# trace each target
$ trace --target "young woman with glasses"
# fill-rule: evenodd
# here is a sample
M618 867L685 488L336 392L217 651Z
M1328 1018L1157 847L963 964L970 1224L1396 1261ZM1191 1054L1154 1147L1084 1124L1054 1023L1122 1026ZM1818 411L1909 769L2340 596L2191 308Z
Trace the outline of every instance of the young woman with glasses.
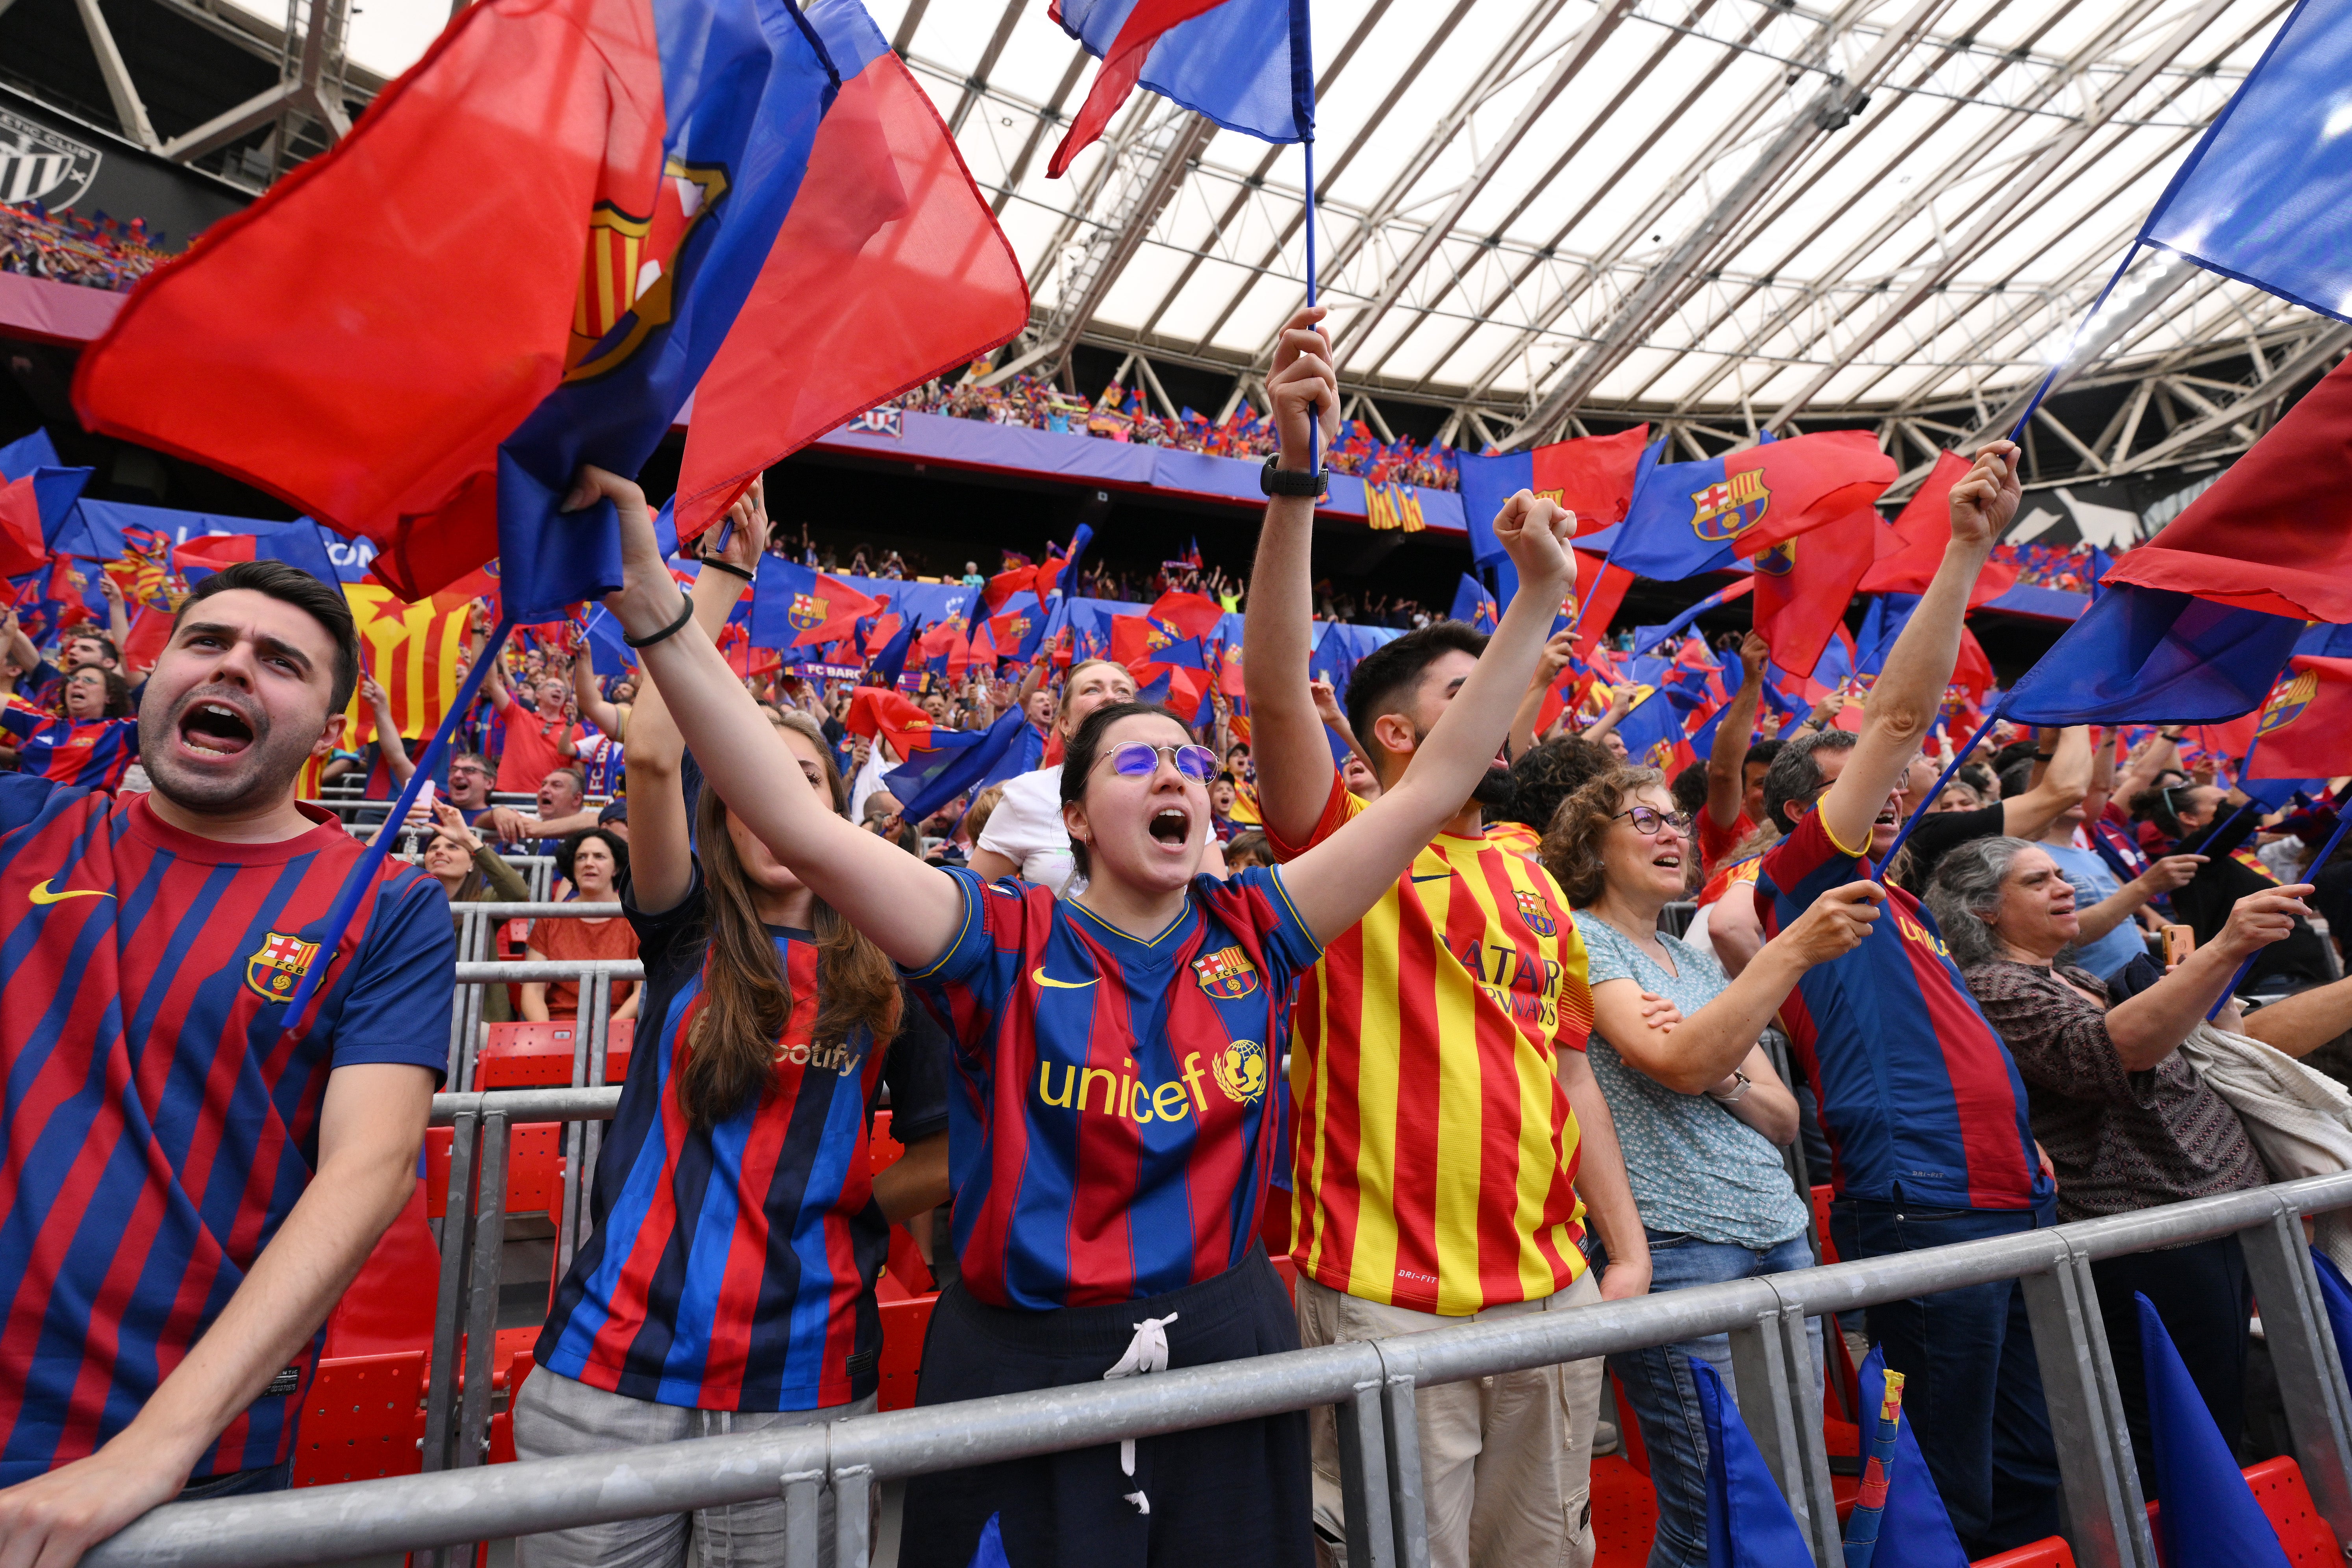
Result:
M1202 875L1217 762L1166 709L1127 701L1100 706L1072 734L1061 775L1062 816L1085 889L1066 901L1041 886L926 865L830 813L703 633L688 626L635 484L584 468L572 504L609 497L619 510L626 586L608 599L694 753L750 834L913 976L953 1037L961 1090L950 1097L950 1156L960 1283L944 1293L931 1321L918 1400L926 1405L1102 1380L1297 1348L1292 1306L1257 1240L1259 1207L1276 1158L1282 1100L1275 1055L1296 978L1388 891L1485 775L1570 580L1569 514L1522 491L1496 522L1523 585L1485 655L1400 784L1328 841L1278 869L1254 868L1226 881ZM1311 1562L1311 1488L1307 1420L1297 1414L920 1478L910 1484L904 1563L964 1568L992 1519L1009 1560L1025 1564L1137 1564L1191 1553L1228 1565ZM1337 396L1328 362L1304 355L1271 379L1305 429L1307 405Z
M1653 1292L1811 1267L1805 1206L1779 1153L1799 1132L1798 1105L1758 1041L1803 971L1856 947L1878 915L1879 888L1862 881L1822 894L1804 917L1775 937L1730 981L1711 952L1658 930L1659 913L1684 892L1685 863L1697 853L1691 818L1677 812L1657 770L1619 768L1587 783L1561 805L1545 840L1543 858L1574 910L1587 947L1595 1023L1587 1055L1608 1101L1650 1248ZM1649 1568L1693 1568L1708 1561L1705 1424L1688 1360L1705 1359L1732 1384L1728 1336L1717 1335L1608 1358L1641 1425L1660 1509ZM1644 994L1666 997L1676 1014L1644 1016ZM1820 1365L1819 1323L1807 1324Z

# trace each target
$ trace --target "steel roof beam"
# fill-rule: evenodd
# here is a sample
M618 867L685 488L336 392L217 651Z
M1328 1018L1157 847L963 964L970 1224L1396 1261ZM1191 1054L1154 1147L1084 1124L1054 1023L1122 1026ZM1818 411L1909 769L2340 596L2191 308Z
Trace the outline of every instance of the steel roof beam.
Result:
M1983 216L1936 266L1909 284L1893 303L1870 321L1764 421L1767 429L1780 429L1853 363L1857 356L1925 301L1938 285L1983 248L2011 219L2016 206L2029 198L2135 98L2155 76L2188 47L2226 10L2231 0L2206 0L2099 100L2088 114L2042 144L2026 169L2009 187L2007 204Z
M162 143L153 128L137 88L131 78L98 0L76 0L76 6L120 126L126 136L151 151L161 150Z
M1063 123L1062 108L1082 75L1090 56L1083 47L1076 47L1070 61L1044 110L1035 116L1022 147L991 204L992 216L1000 216L1023 182L1048 129Z
M1021 16L1026 0L1008 0L995 28L970 76L966 79L955 107L947 119L950 136L959 136L971 110L979 101L986 87L986 79L1001 57ZM911 32L911 27L902 26L902 32Z

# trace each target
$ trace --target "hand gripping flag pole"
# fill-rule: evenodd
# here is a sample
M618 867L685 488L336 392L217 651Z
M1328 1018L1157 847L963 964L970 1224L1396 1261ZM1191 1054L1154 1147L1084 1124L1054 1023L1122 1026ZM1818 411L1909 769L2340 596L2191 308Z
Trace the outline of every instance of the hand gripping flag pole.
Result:
M516 623L511 609L502 609L501 620L468 672L384 822L341 887L327 916L319 943L320 960L306 969L288 1004L287 1020L297 1019L328 968L362 898L373 890L378 870L425 783L436 775L457 723L470 710L489 668L500 654Z
M2339 818L2336 827L2303 874L2306 880L2314 880L2345 838L2347 827L2352 827L2352 786L2347 786L2347 792L2335 802ZM2259 949L2243 961L2207 1014L2208 1022L2217 1016L2244 982L2263 951Z

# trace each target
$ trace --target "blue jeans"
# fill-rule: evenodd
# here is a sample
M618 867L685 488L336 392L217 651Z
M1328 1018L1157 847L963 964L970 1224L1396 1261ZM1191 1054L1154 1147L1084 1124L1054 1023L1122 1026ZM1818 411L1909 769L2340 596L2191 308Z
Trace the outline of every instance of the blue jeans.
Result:
M173 1500L189 1501L258 1494L285 1489L289 1487L292 1460L290 1457L276 1465L230 1472L189 1482Z
M1961 1544L1972 1559L2005 1551L2059 1532L2056 1459L2021 1284L2007 1280L1885 1303L1869 1310L1870 1336L1885 1351L1887 1368L1905 1373L1904 1410ZM2055 1219L2050 1212L1938 1209L1901 1203L1843 1198L1832 1204L1830 1226L1841 1258L1850 1260L1881 1257L2047 1226Z
M1658 1521L1648 1568L1704 1568L1708 1560L1706 1492L1708 1449L1690 1360L1704 1360L1715 1368L1729 1391L1734 1378L1727 1336L1719 1334L1608 1357L1608 1364L1639 1424L1657 1498ZM1764 1250L1709 1241L1687 1234L1648 1230L1654 1293L1804 1268L1814 1261L1803 1233ZM1815 1373L1811 1381L1817 1418L1822 1360L1821 1322L1817 1318L1807 1322Z

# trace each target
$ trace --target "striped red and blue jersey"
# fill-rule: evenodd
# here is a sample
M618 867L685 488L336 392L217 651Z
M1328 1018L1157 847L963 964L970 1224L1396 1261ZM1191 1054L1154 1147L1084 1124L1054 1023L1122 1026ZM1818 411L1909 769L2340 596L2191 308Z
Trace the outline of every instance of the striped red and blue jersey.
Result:
M811 931L770 928L794 1003L777 1047L772 1092L760 1102L707 1131L690 1124L677 1091L698 1018L706 1005L707 894L698 869L688 897L675 909L651 917L626 904L647 976L639 1040L651 1029L656 1048L635 1050L599 1162L593 1205L594 1232L563 1279L534 1353L541 1365L598 1388L667 1405L736 1411L804 1410L839 1405L871 1394L878 1385L879 1321L873 1287L888 1251L888 1225L872 1197L871 1125L881 1089L889 1086L894 1138L908 1143L947 1130L948 1047L935 1021L907 997L898 1035L878 1050L864 1027L829 1046L811 1042L820 999L818 946Z
M138 721L134 716L79 722L16 706L0 708L0 725L14 740L19 754L19 772L58 783L105 791L116 789L138 754Z
M1257 1235L1260 1207L1278 1155L1284 1096L1278 1065L1296 981L1321 953L1272 868L1251 868L1228 881L1196 877L1182 912L1151 939L1134 938L1038 885L951 869L965 900L961 931L941 957L914 977L955 1041L959 1083L950 1100L954 1237L963 1286L983 1302L1030 1310L1120 1302L1165 1293L1224 1272L1243 1261Z
M625 761L624 744L611 737L598 734L578 742L577 763L582 768L584 782L583 794L590 795L616 796L625 793Z
M441 1075L446 1058L456 941L440 884L396 861L381 869L300 1019L288 1020L284 1002L315 963L330 908L363 851L331 816L310 811L311 831L274 844L224 843L183 832L159 818L145 794L120 799L20 774L0 777L0 1066L5 1066L5 1159L0 1161L0 1284L7 1297L0 1337L0 1485L11 1485L90 1453L123 1428L221 1312L317 1170L320 1112L331 1071L357 1064L413 1064ZM233 1420L194 1466L195 1478L274 1465L286 1458L320 1341L315 1333L288 1372Z
M1780 1009L1804 1071L1812 1079L1833 1157L1833 1183L1840 1195L1957 1208L2011 1210L2047 1205L2055 1191L2041 1171L2029 1123L2027 1094L2008 1047L1982 1014L1949 957L1931 913L1908 891L1887 882L1885 911L1858 949L1807 971ZM1768 939L1801 916L1824 891L1874 876L1865 854L1838 846L1817 811L1762 856L1756 899Z

